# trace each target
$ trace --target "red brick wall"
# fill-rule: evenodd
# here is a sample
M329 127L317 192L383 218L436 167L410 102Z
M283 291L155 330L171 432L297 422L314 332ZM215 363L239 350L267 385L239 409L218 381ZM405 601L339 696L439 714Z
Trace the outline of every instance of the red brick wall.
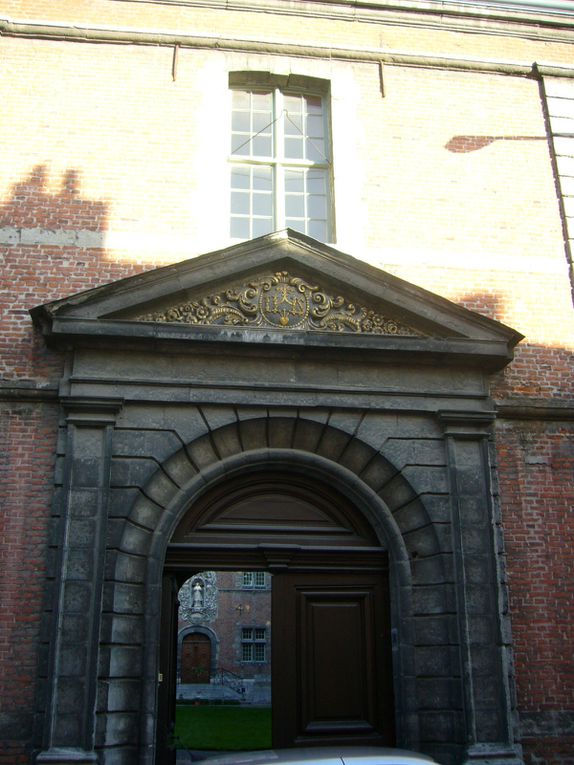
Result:
M523 744L528 765L571 765L574 761L574 731L568 736L556 736L552 724L563 725L559 710L574 710L574 660L572 642L574 631L574 479L574 424L517 422L499 424L497 431L499 480L501 491L512 621L518 705L523 721Z
M48 511L52 495L55 446L57 427L57 408L49 405L0 403L0 431L2 435L0 482L2 513L0 517L0 698L1 702L0 713L0 763L7 765L28 761L32 733L35 704L38 650L48 548Z

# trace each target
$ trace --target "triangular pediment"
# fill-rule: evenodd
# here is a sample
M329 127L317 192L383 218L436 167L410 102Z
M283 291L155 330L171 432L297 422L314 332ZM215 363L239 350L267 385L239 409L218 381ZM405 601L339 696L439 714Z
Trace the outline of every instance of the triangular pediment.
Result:
M151 338L182 342L247 342L318 347L323 344L387 350L447 352L446 344L450 344L450 352L466 355L473 343L477 354L494 355L502 366L511 356L511 349L522 337L511 329L294 231L287 230L99 287L33 309L32 314L50 340L85 341L91 336L102 342L105 337L145 340Z

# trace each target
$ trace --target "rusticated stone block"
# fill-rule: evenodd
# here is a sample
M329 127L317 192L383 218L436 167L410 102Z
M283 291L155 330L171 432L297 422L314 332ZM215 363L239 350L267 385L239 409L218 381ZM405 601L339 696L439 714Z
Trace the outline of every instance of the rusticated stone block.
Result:
M353 472L358 475L364 470L369 463L375 456L375 452L372 448L356 439L348 443L339 458L339 463Z
M234 419L233 423L220 428L212 432L212 441L214 448L221 459L240 453L243 449L240 439L238 425L237 421Z
M205 468L217 461L219 459L217 454L214 449L209 436L206 435L193 442L188 448L188 453L194 465L199 469Z
M295 430L293 438L293 448L312 453L315 452L323 431L323 423L308 419L306 411L305 415L301 417L296 421Z
M292 447L296 421L295 417L275 416L272 415L269 419L268 424L268 442L270 448L279 448L288 449Z

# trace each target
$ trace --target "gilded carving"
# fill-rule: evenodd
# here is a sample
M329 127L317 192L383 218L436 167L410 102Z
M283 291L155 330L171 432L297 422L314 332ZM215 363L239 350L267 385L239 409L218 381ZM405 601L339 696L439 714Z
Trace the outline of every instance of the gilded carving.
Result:
M384 335L419 336L418 331L365 306L349 302L339 295L332 295L318 286L282 271L252 280L246 285L185 302L167 309L138 316L137 320L205 325L251 326L281 329L296 329L335 332L347 332Z

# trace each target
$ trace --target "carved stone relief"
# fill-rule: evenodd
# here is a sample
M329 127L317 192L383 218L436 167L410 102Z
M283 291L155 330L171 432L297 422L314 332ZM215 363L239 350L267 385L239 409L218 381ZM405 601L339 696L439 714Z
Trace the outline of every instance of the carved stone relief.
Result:
M249 326L282 329L387 335L420 336L419 332L389 316L380 313L363 305L358 305L348 301L342 296L332 294L284 271L254 279L246 284L181 303L163 310L138 316L135 320L144 321L213 325Z
M206 571L195 575L182 584L179 593L179 600L180 604L179 611L181 618L189 622L211 622L217 618L218 607L217 598L218 594L216 572Z

